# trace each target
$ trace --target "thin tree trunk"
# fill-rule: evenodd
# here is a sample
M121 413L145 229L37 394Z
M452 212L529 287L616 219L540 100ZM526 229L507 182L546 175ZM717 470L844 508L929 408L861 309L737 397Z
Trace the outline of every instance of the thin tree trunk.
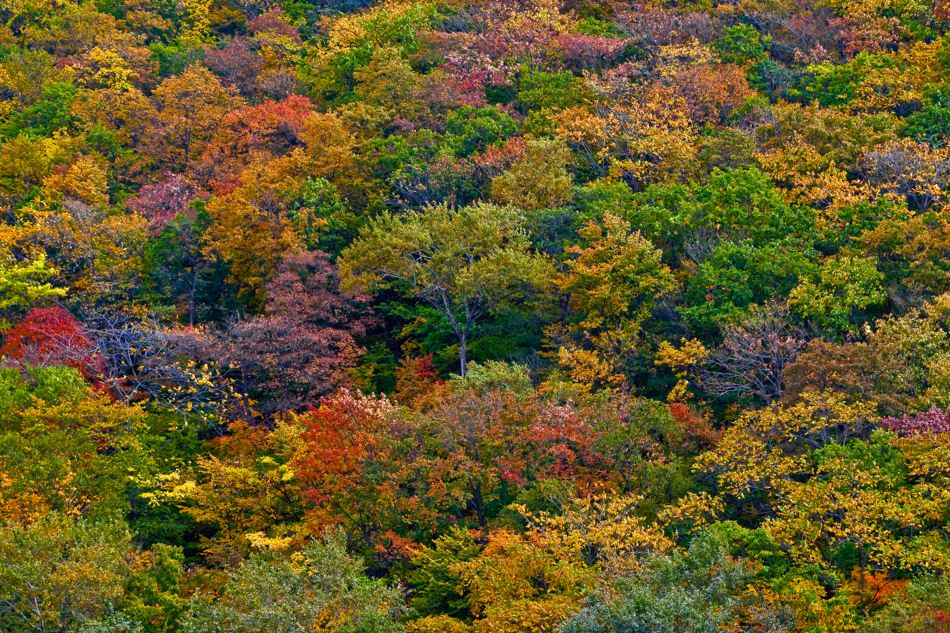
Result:
M464 306L465 312L465 320L464 325L459 334L460 348L460 375L464 378L467 371L467 341L472 330L474 318L471 307L467 301Z
M480 528L484 530L487 524L486 515L484 505L484 501L482 493L481 481L476 481L473 490L472 504L475 511L478 524Z
M193 267L192 281L188 295L189 325L194 326L195 316L195 307L198 281L199 279L199 273L196 263Z

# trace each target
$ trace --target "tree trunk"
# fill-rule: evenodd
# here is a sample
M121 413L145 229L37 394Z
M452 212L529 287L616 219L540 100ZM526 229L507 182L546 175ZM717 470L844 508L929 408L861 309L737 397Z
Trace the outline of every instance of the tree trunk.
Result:
M192 282L189 289L188 296L189 325L194 326L195 318L195 307L197 291L197 287L199 279L199 271L196 262L193 266Z
M472 505L476 513L476 516L479 527L484 530L487 524L481 485L481 481L476 481L473 490Z
M459 336L460 350L459 349L460 371L460 376L465 377L467 369L467 333L462 332Z

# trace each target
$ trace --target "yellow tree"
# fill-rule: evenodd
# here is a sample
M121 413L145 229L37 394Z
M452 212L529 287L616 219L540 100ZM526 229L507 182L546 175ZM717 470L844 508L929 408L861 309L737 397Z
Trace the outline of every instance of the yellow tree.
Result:
M300 249L302 245L287 211L288 194L295 189L295 181L291 172L294 168L293 159L285 157L259 165L252 165L241 175L239 187L227 194L214 197L208 202L207 211L213 222L205 236L204 252L219 258L229 266L230 280L239 287L239 294L257 308L263 305L266 284L287 252Z
M524 156L514 163L508 170L491 181L490 189L492 199L501 204L510 205L528 212L557 207L570 201L572 193L572 179L566 168L570 157L570 152L562 141L551 139L533 139L526 142Z
M158 111L147 142L149 154L169 168L180 169L199 156L206 145L213 138L214 133L225 114L243 105L243 100L236 95L233 88L223 86L216 75L203 66L195 63L180 74L165 79L152 94Z
M48 265L45 255L41 254L35 259L25 262L17 262L10 258L6 259L0 258L0 312L14 308L28 308L33 304L44 299L55 297L60 297L66 294L66 289L53 287L48 280L54 277L57 273L56 269Z
M548 333L556 340L561 340L559 359L572 373L576 381L591 387L591 380L616 384L624 382L623 370L639 347L643 325L660 299L675 289L676 285L672 272L661 260L662 253L638 232L631 231L629 223L608 212L601 221L591 221L579 232L585 243L570 248L569 253L575 257L567 262L567 271L556 279L557 287L567 294L570 308L578 317L564 328L554 328Z
M722 438L714 450L699 456L695 465L697 471L713 476L718 491L741 501L763 493L765 503L772 503L781 497L788 483L796 477L810 473L811 465L809 459L811 450L835 442L842 443L866 433L875 417L873 403L853 403L832 392L807 392L793 405L776 404L761 410L745 412Z
M109 207L107 172L101 160L89 155L80 155L65 169L51 174L43 179L40 194L27 210L33 222L26 231L29 241L46 249L52 261L75 292L98 298L115 298L128 291L135 282L140 271L140 259L136 256L145 243L147 223L140 215L117 212Z
M198 458L194 474L175 472L158 476L142 483L152 489L142 496L153 504L172 503L200 524L216 530L214 535L203 542L203 549L210 559L223 563L229 563L248 555L254 547L276 550L288 549L297 536L297 524L302 515L302 502L299 483L289 461L300 444L301 426L292 419L281 423L272 431L239 423L230 425L230 434L217 439L213 445L213 454Z
M560 558L596 568L609 574L626 574L639 569L642 558L647 552L661 553L670 551L674 545L658 524L649 522L638 516L638 508L644 498L635 494L600 493L584 497L567 498L556 513L545 512L533 513L521 507L529 525L531 537L535 542L552 551Z
M716 511L721 513L728 507L739 516L760 525L798 565L854 569L860 585L866 572L922 569L943 573L950 565L942 528L950 500L946 487L947 457L938 440L899 440L890 434L872 430L876 420L874 403L850 401L833 392L806 392L797 403L773 405L760 411L746 412L728 429L715 449L698 457L695 468L709 477L722 501ZM711 504L688 504L667 514L679 521L691 510L694 516L687 521L705 521L703 513Z
M528 538L508 530L496 530L488 535L488 542L480 556L472 560L456 563L453 567L460 576L463 591L469 598L470 609L475 619L471 629L479 633L555 633L563 621L575 610L583 595L585 585L592 583L592 578L579 562L561 556L556 552L534 543Z
M592 107L577 107L567 108L553 117L557 132L595 171L621 178L636 190L655 182L673 182L686 181L697 174L699 144L697 132L690 118L688 103L671 89L658 85L652 85L637 92L633 98L606 100Z

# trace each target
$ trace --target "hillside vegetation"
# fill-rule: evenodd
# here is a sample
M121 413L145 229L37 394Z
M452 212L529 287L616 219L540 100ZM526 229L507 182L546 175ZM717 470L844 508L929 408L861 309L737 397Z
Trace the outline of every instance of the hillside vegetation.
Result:
M941 633L950 632L950 3L935 0L8 0L0 3L0 631L12 633Z

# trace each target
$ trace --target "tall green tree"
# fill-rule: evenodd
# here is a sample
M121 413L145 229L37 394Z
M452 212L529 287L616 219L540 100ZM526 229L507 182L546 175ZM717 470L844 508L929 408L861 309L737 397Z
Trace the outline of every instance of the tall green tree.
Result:
M552 273L551 261L533 250L523 225L524 216L514 208L481 203L455 209L442 204L411 212L399 217L384 213L361 230L358 238L342 254L339 265L344 287L357 287L372 291L390 288L431 304L447 319L458 341L460 374L464 376L467 368L467 345L474 326L484 316L499 308L523 302L549 286Z

